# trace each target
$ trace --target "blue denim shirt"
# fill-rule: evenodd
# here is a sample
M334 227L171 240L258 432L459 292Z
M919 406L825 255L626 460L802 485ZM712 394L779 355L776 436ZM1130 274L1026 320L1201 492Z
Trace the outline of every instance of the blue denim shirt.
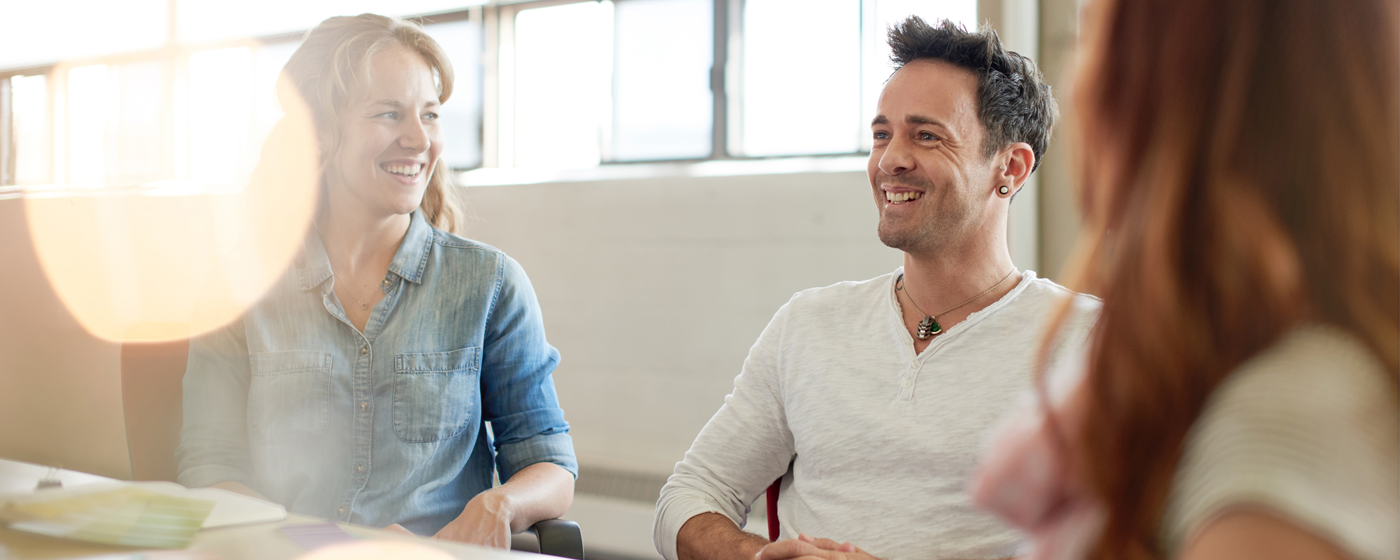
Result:
M459 515L469 499L492 486L493 465L503 482L528 465L550 461L577 475L576 458L551 377L560 355L546 340L540 309L530 282L519 265L497 249L431 228L417 211L380 287L386 296L374 306L363 333L351 325L333 291L334 276L319 235L308 235L304 254L262 300L235 323L192 340L184 388L184 423L179 454L179 482L192 488L227 481L242 482L297 513L372 526L400 523L418 534L431 535Z

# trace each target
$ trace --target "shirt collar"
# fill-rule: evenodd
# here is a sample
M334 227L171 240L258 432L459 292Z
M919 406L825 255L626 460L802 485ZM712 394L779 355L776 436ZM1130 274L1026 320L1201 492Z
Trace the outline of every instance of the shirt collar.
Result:
M411 221L407 232L389 267L389 271L413 283L421 283L424 269L426 265L435 233L422 216L421 210L415 210L411 215Z
M410 225L388 269L392 273L414 283L421 283L435 231L426 223L419 210L415 210L411 215ZM313 289L326 281L332 274L331 266L318 230L313 229L306 237L298 269L299 288L304 291Z

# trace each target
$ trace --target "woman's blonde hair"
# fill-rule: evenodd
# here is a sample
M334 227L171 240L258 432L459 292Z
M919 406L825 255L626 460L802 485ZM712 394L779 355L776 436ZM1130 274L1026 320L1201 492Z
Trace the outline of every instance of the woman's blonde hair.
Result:
M366 13L356 16L343 16L328 18L309 31L282 71L280 79L290 81L293 88L278 88L279 101L285 106L302 100L309 107L314 126L322 140L319 165L322 173L338 155L340 144L339 114L353 99L353 95L368 85L371 61L375 55L395 46L404 47L420 55L433 72L441 104L452 95L454 80L453 68L444 51L419 25L402 19ZM451 197L451 170L435 164L420 207L427 222L436 228L455 233L459 231L461 213ZM291 100L284 97L300 94L301 100Z

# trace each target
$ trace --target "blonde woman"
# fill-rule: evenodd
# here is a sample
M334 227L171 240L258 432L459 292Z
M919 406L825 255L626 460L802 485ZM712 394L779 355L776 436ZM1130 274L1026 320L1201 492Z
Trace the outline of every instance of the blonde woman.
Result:
M418 534L507 548L510 534L564 513L570 507L577 462L551 377L560 355L547 343L537 300L522 268L497 249L453 235L458 216L446 193L448 169L438 165L443 146L437 111L452 93L453 71L443 51L417 24L365 14L327 19L309 33L283 70L283 95L299 95L311 109L320 153L322 201L302 255L266 298L234 324L192 341L187 373L179 481L187 486L214 486L266 497L298 513L371 526L401 526ZM493 471L503 484L493 489Z

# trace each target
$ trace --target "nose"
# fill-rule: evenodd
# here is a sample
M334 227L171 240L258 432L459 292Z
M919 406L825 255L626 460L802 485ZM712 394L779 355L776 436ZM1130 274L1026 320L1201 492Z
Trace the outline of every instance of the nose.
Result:
M403 148L418 153L427 151L431 144L431 138L423 122L419 119L404 119L404 124L398 140L399 145Z
M896 136L887 143L884 150L880 154L878 162L879 169L887 175L896 176L912 170L916 164L910 152L910 147L908 142Z

